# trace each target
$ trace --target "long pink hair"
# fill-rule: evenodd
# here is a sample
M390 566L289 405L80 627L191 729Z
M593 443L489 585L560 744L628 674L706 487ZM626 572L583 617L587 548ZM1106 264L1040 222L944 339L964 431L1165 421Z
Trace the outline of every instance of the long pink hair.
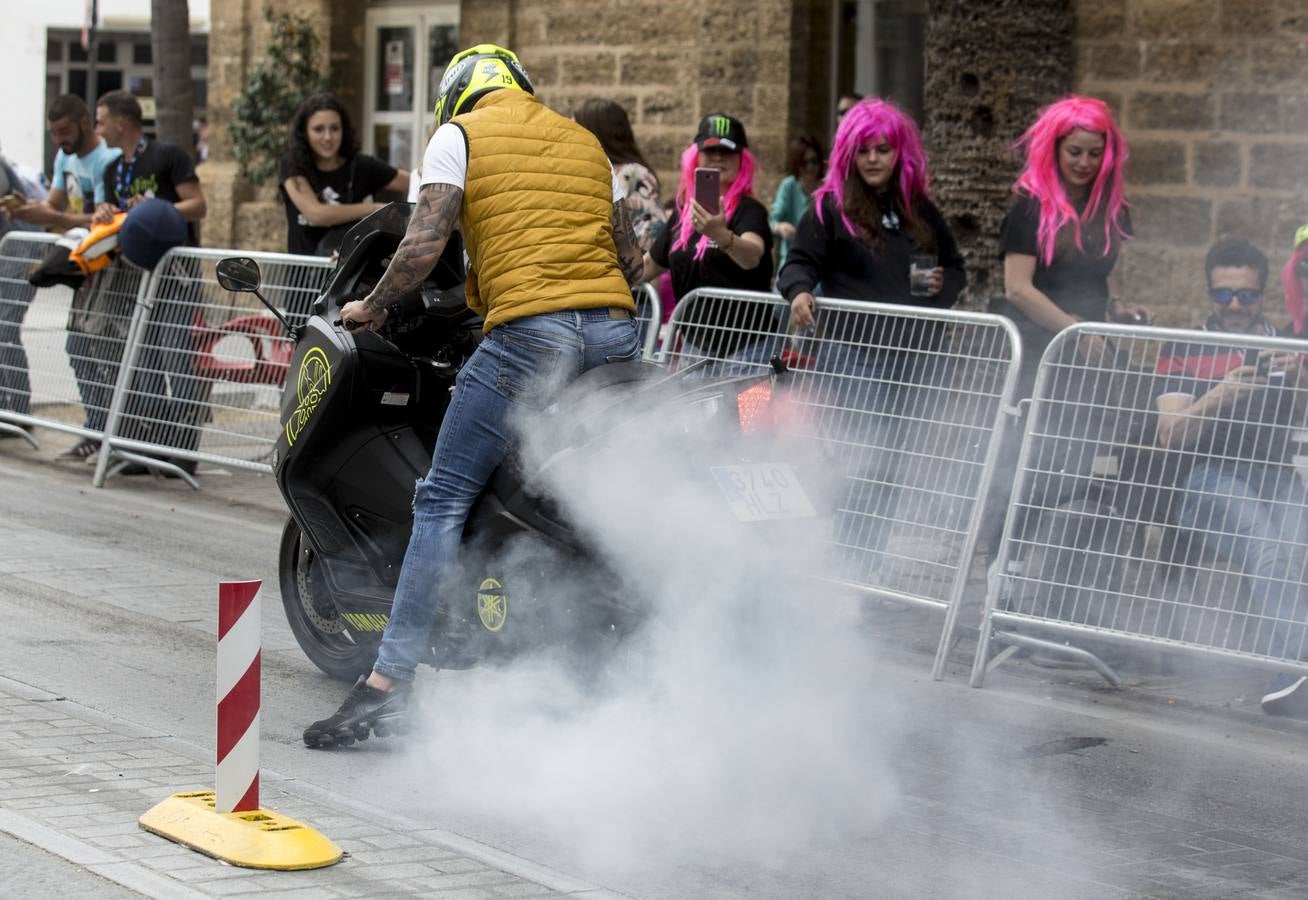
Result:
M690 204L693 198L694 172L698 164L698 146L693 143L682 153L680 168L681 173L676 198L679 215L679 232L671 250L676 251L688 246L694 231ZM736 209L741 198L752 194L753 180L757 168L756 159L747 148L741 151L739 173L722 198L723 218L729 221ZM697 243L694 257L697 261L702 258L710 242L709 237L701 235Z
M928 166L919 131L913 120L891 101L875 98L868 98L858 102L842 118L835 136L827 173L822 184L814 193L813 200L818 218L822 221L824 196L833 194L836 207L841 210L842 222L851 235L857 235L856 227L845 212L845 184L854 168L857 152L863 146L881 139L896 150L897 194L906 217L910 222L915 200L930 198Z
M1064 226L1071 222L1077 250L1084 251L1081 223L1091 221L1103 211L1105 238L1104 256L1111 251L1114 233L1124 241L1127 237L1120 221L1126 204L1124 193L1124 165L1129 156L1128 148L1107 105L1098 99L1072 95L1042 109L1036 121L1015 144L1014 148L1025 152L1025 164L1013 188L1014 192L1027 194L1039 203L1040 214L1036 246L1045 265L1052 263L1057 235ZM1105 135L1105 146L1100 167L1095 177L1084 213L1078 216L1059 174L1058 153L1061 140L1076 129Z
M1292 317L1294 335L1303 334L1305 315L1305 300L1296 271L1297 265L1304 260L1308 260L1308 240L1304 240L1293 252L1281 273L1281 279L1287 313Z

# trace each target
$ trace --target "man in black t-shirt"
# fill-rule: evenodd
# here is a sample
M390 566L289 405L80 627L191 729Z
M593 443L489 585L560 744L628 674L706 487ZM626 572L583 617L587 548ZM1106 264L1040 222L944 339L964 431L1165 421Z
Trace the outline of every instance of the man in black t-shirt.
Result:
M191 333L195 309L193 300L160 294L160 302L151 313L132 396L151 406L148 412L127 409L130 436L177 449L197 449L200 424L208 414L208 385L194 375ZM173 143L145 139L140 103L128 91L116 90L99 97L96 108L96 129L109 146L122 149L122 157L104 171L106 202L97 207L94 222L111 222L116 213L129 210L144 199L155 197L173 203L187 224L188 246L199 246L197 223L204 217L207 205L189 154ZM172 258L160 264L175 267L172 273L185 281L194 273L193 260ZM173 462L193 474L195 461L178 459ZM116 378L117 359L101 359L101 365L112 366ZM147 470L136 467L124 470L126 474L144 474Z
M1308 601L1305 578L1308 573L1308 495L1294 465L1292 444L1308 407L1308 370L1299 354L1279 350L1245 351L1232 345L1170 342L1161 350L1157 365L1163 388L1157 399L1159 445L1195 461L1183 480L1177 521L1194 545L1226 562L1246 577L1252 601L1242 628L1254 646L1238 648L1292 662L1308 659ZM1273 336L1278 332L1263 316L1262 299L1268 272L1267 257L1247 241L1227 238L1210 249L1206 261L1210 314L1203 331ZM1303 676L1285 676L1270 686L1262 701L1265 711L1284 714L1308 714L1308 690Z
M183 149L169 142L149 141L144 137L141 107L136 98L126 91L118 90L103 95L96 105L96 130L109 146L122 150L122 156L104 170L105 202L96 208L96 223L108 223L118 211L126 211L142 199L158 197L174 204L188 225L189 245L199 246L197 224L205 216L207 205L190 157Z

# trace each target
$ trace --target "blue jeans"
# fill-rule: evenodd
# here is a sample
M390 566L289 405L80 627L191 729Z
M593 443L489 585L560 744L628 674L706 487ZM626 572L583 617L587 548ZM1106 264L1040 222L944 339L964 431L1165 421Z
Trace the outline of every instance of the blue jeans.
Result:
M1254 629L1250 646L1241 648L1280 659L1304 660L1308 609L1305 596L1305 560L1308 556L1308 496L1296 475L1288 469L1269 466L1264 470L1242 472L1216 463L1198 463L1187 477L1178 522L1204 550L1227 561L1248 580L1251 603L1245 627Z
M557 312L517 319L495 328L487 335L457 377L454 393L440 428L430 471L415 490L413 526L389 619L374 668L378 674L410 682L427 651L442 581L454 567L468 514L515 440L511 425L517 415L546 406L559 388L585 371L610 362L637 360L641 354L632 318L612 318L609 309Z

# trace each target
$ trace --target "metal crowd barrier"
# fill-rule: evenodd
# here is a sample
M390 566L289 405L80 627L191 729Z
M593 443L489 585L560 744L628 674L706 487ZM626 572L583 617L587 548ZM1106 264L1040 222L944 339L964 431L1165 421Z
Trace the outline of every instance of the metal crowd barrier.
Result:
M933 667L933 678L942 677L981 524L982 512L1019 373L1020 343L1011 321L995 315L819 298L815 329L809 334L788 335L789 304L776 295L703 288L686 296L673 311L659 357L673 369L703 359L710 374L727 374L764 368L773 356L781 356L793 370L791 395L802 414L793 436L819 442L824 453L831 454L842 479L827 545L828 559L814 563L815 578L869 595L946 613Z
M1041 361L998 559L992 570L971 681L978 688L988 672L1023 647L1078 658L1118 685L1111 655L1131 647L1207 654L1283 670L1308 672L1308 380L1271 377L1234 390L1244 398L1223 403L1210 396L1195 410L1186 406L1233 363L1254 364L1261 350L1308 354L1308 342L1244 335L1082 323L1058 334ZM1185 412L1164 418L1158 414L1159 398ZM992 642L1007 645L991 659Z
M10 232L0 242L0 421L10 426L38 426L96 440L103 438L121 358L128 344L135 309L142 300L149 281L149 272L121 261L86 278L77 290L62 286L35 289L27 280L53 248L57 235L29 232Z
M156 265L141 305L117 385L95 476L96 487L123 465L140 465L188 478L199 462L270 473L269 458L280 430L279 403L293 346L277 319L251 295L230 293L217 285L216 263L234 252L221 249L175 248ZM323 288L333 265L329 259L282 254L241 252L259 263L263 279L262 294L295 325L306 319L311 305Z
M653 360L656 354L662 322L662 305L657 289L654 285L646 283L633 288L633 296L637 304L636 320L643 356L647 360Z

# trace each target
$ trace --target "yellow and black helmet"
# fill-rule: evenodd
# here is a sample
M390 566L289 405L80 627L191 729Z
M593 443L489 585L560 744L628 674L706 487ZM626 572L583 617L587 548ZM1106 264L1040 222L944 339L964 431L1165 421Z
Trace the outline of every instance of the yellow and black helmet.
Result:
M442 77L434 110L437 126L443 125L455 116L470 110L479 98L490 91L501 89L519 90L534 95L534 89L523 67L514 52L492 44L481 44L460 52L449 63Z

